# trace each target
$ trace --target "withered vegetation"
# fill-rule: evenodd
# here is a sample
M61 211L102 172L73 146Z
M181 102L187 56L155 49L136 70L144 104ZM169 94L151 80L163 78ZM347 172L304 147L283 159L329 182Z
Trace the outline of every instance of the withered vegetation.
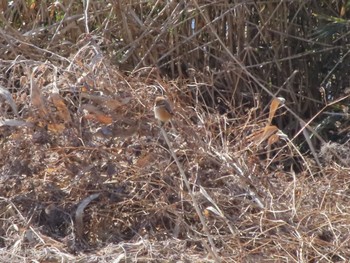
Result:
M322 262L346 262L350 257L350 196L349 53L349 33L350 1L198 1L194 0L182 1L30 1L0 1L0 262ZM153 117L154 98L165 94L174 107L174 120L161 128Z

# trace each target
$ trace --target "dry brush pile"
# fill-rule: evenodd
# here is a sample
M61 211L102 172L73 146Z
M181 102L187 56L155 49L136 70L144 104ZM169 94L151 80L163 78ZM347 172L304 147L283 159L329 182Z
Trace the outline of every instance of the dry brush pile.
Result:
M50 262L344 262L350 258L350 193L348 97L349 72L343 70L349 66L347 26L348 6L344 1L291 1L247 1L243 3L227 1L85 1L58 1L54 2L28 1L0 2L0 33L0 261L13 262L33 261ZM164 93L172 103L175 114L173 121L160 128L153 115L154 98Z

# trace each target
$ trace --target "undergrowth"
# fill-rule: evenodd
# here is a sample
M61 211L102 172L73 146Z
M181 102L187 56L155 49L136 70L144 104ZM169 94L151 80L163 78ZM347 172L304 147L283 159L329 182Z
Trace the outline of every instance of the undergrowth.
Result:
M248 1L240 3L228 1L83 1L68 1L44 2L23 0L0 3L0 155L0 261L13 262L35 261L46 262L325 262L345 262L350 258L349 157L348 85L349 75L347 20L349 14L347 1ZM160 128L153 115L154 98L165 94L176 112L172 122Z

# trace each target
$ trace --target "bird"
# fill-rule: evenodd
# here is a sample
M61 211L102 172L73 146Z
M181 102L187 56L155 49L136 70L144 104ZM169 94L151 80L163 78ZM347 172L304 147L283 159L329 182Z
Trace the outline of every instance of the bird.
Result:
M173 117L174 113L171 106L169 102L165 97L161 96L155 98L154 111L155 118L159 120L161 122L161 126L163 126L166 122L171 121L172 117Z

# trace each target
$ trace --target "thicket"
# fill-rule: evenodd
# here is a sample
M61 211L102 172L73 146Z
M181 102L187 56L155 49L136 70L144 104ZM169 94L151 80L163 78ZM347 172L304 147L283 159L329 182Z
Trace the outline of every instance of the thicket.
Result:
M350 229L348 197L350 149L349 108L350 84L349 33L350 1L273 0L263 1L197 1L193 0L165 1L34 1L0 1L0 170L1 258L20 262L24 259L102 262L121 261L199 261L256 262L266 260L281 262L345 262L350 256L349 238ZM168 95L176 113L173 127L166 125L162 134L152 115L153 99L160 94ZM92 255L81 253L89 250L99 251ZM179 158L179 163L174 163L171 152ZM170 138L171 146L163 138L167 133ZM191 190L183 185L187 177ZM186 178L179 176L183 168Z

